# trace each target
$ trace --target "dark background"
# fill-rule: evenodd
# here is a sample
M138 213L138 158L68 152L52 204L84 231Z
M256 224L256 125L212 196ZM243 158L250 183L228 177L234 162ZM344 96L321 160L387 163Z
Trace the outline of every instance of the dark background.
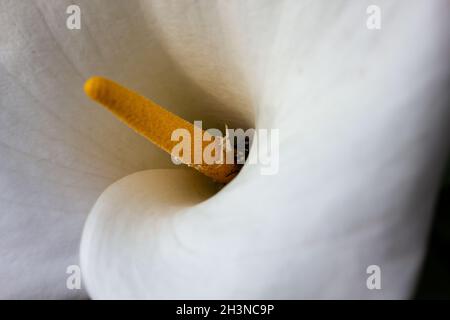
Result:
M448 162L447 168L436 204L433 224L428 245L428 250L422 273L416 290L415 299L450 299L450 162Z

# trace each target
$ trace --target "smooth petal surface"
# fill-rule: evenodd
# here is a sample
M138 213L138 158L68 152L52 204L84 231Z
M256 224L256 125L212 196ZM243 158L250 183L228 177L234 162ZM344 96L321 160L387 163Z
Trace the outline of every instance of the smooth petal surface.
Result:
M66 266L78 263L77 252L83 220L101 192L115 180L142 169L170 167L170 159L85 98L81 88L86 77L99 73L134 89L190 120L201 119L210 127L237 126L280 129L280 172L273 176L261 176L259 166L248 166L231 184L204 202L182 206L177 213L132 219L113 211L94 210L86 225L82 246L83 274L92 297L189 298L405 298L411 293L426 237L431 207L447 143L450 11L448 0L379 1L383 20L380 32L366 29L368 1L77 1L82 11L82 29L74 32L65 28L67 1L0 1L0 150L1 219L0 224L0 296L5 297L75 297L83 294L65 289ZM382 266L382 291L369 291L366 287L366 266L373 264ZM149 189L155 187L153 179L145 179ZM151 230L147 229L146 218L155 223ZM143 249L145 243L159 244Z

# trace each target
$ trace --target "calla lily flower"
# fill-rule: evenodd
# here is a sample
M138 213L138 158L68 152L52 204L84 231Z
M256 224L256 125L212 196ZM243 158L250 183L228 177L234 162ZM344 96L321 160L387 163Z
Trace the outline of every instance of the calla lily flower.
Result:
M450 53L449 1L375 1L381 10L381 29L371 30L366 27L368 1L253 1L123 1L119 0L25 1L1 0L0 5L0 153L0 257L1 298L285 298L410 298L424 253L433 203L448 145ZM235 179L219 191L213 183L193 170L176 168L169 156L121 123L86 97L81 88L91 75L104 75L146 96L188 120L202 120L207 128L279 128L279 173L261 176L261 165L246 165ZM81 263L83 291L66 289L66 267ZM81 30L66 29L67 5L76 4L81 8ZM368 266L380 267L382 290L368 290Z

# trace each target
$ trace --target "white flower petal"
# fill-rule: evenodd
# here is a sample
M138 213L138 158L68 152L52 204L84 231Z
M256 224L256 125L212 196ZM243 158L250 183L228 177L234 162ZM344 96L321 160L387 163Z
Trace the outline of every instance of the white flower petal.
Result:
M81 89L84 79L93 74L105 75L145 94L190 120L203 119L211 126L235 125L280 128L280 173L274 176L260 176L258 166L247 166L237 179L215 196L191 209L187 206L177 214L130 220L126 216L100 210L90 215L83 240L82 257L90 257L83 272L92 297L223 297L278 298L331 297L396 298L409 296L422 255L432 203L446 145L445 128L448 112L449 42L449 13L447 1L378 1L384 15L380 32L365 29L367 1L170 1L79 1L83 17L82 31L73 32L64 28L66 3L59 1L3 1L0 5L0 26L4 32L0 41L0 88L1 92L0 163L2 189L1 254L0 275L5 278L0 294L7 297L64 296L74 295L65 288L65 266L75 263L81 223L100 192L114 180L141 169L169 167L169 159L85 98ZM365 269L370 263L382 266L384 289L377 292L365 288ZM154 233L146 233L145 219L155 219ZM159 249L152 247L134 246L137 240L159 244ZM158 226L168 223L176 230L177 244L172 231ZM125 258L133 252L135 261Z

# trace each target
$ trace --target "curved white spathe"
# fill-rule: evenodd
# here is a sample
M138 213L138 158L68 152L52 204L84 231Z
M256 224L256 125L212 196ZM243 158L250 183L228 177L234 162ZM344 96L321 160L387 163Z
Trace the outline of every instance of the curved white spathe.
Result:
M167 250L139 249L129 242L133 233L144 234L149 226L134 219L137 227L126 228L118 211L107 222L99 212L96 229L85 228L82 256L99 251L98 242L124 239L120 246L134 252L138 269L125 271L127 263L113 248L89 259L83 272L85 284L93 297L166 297L401 298L410 296L422 255L439 174L447 147L450 12L448 1L377 1L382 11L382 30L372 32L366 28L366 8L372 1L105 1L79 1L83 20L80 32L65 29L65 10L68 4L62 1L5 1L0 2L0 78L1 116L0 137L1 212L0 231L2 297L72 297L80 295L65 288L65 267L77 263L77 249L84 218L103 189L118 179L143 169L171 167L168 157L115 120L111 115L86 99L82 91L83 81L93 74L102 74L146 95L189 120L203 119L211 127L255 125L259 128L280 128L280 172L273 176L260 176L259 166L248 166L231 184L206 201L180 211L173 222L180 243L169 242L170 233L159 227L169 218L162 213L156 220L148 242L165 244ZM383 291L367 290L365 269L369 264L381 265ZM155 269L168 252L165 269Z
M159 38L180 67L198 84L214 96L222 96L228 76L242 88L250 92L258 128L280 128L280 172L273 176L260 176L259 166L249 166L226 188L209 200L194 207L186 207L172 217L170 208L141 219L152 222L152 227L139 221L125 227L127 219L120 209L108 213L96 207L89 218L98 222L85 233L82 249L82 257L90 256L90 268L84 272L94 298L406 298L411 294L421 257L437 180L445 138L444 124L449 114L445 89L448 83L448 32L444 2L423 3L383 2L383 29L378 33L366 30L360 16L366 7L360 3L346 6L344 2L306 2L256 3L251 10L247 2L203 2L190 9L150 2L146 7L160 28ZM368 290L366 268L374 263L382 269L382 290ZM143 249L140 244L123 239L147 231L147 242L161 244ZM133 262L106 243L117 244L133 251ZM238 64L242 77L234 73ZM149 178L148 189L156 187ZM152 209L153 203L150 197L147 207ZM105 256L96 255L102 248Z
M135 173L120 180L109 187L98 199L85 225L83 240L81 244L81 264L88 290L91 294L101 293L102 298L167 298L171 294L163 290L180 280L176 275L188 272L189 266L178 260L176 253L183 244L178 237L177 220L189 209L213 195L217 187L204 176L192 170L156 169ZM184 248L194 261L196 248ZM114 230L118 233L109 233L106 238L104 232L98 230ZM163 281L157 283L158 278ZM133 285L139 283L138 287ZM148 289L154 286L153 290ZM177 293L182 296L182 292ZM111 251L114 255L110 256Z

